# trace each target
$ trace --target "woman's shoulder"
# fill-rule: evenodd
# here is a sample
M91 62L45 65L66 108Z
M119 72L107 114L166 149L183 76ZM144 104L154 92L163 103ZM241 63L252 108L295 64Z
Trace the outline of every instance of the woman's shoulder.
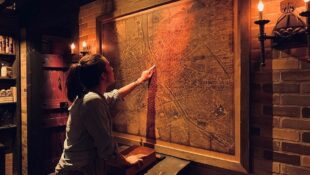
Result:
M89 92L85 94L83 98L83 102L86 103L92 102L95 101L99 101L100 100L101 102L102 98L99 94L98 94L94 92Z

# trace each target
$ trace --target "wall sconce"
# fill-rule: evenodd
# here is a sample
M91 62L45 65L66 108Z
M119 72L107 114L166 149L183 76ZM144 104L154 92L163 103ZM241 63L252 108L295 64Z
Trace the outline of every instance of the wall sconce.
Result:
M74 52L75 48L76 48L74 43L73 42L70 46L71 54L72 54L76 53Z
M270 39L272 42L272 47L279 49L286 49L298 47L308 46L308 57L307 61L310 61L309 57L310 53L310 13L309 0L304 0L306 3L307 10L301 13L299 15L307 18L307 25L297 16L293 13L295 9L295 3L286 1L281 2L281 6L283 5L282 10L281 8L283 14L280 16L273 30L272 35L266 35L265 30L265 25L271 21L263 18L264 3L260 0L258 5L259 15L259 20L255 21L255 24L259 25L259 34L258 38L260 42L260 62L261 66L265 66L265 40Z
M77 63L79 60L80 55L75 53L77 52L75 51L76 47L75 43L74 42L70 44L70 53L69 58L70 58L72 63Z
M83 40L82 45L82 51L80 52L82 56L84 56L88 54L89 54L89 48L85 40L84 42Z

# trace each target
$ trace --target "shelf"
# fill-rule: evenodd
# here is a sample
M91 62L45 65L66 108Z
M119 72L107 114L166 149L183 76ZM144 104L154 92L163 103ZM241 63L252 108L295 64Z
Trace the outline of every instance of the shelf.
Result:
M9 124L7 125L1 125L0 127L0 131L4 130L15 129L18 127L14 124Z
M0 81L16 81L16 78L4 77L0 77Z
M10 54L0 53L0 60L3 60L9 62L13 62L15 59L16 55L14 54Z
M15 54L7 53L0 53L0 56L4 56L13 57L17 56Z
M17 103L13 101L11 102L0 102L0 105L12 105L10 104L14 105Z

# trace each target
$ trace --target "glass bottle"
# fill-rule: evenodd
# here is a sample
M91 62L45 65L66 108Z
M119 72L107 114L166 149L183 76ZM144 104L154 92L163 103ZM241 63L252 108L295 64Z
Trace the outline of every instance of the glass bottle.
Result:
M1 72L0 70L1 74L1 77L7 77L7 66L6 65L2 63L1 68Z

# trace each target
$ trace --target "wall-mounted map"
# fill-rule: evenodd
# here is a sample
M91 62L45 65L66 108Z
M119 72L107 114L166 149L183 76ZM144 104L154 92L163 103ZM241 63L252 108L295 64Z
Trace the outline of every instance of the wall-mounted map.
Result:
M234 17L235 11L234 0L185 0L164 5L121 17L103 20L101 24L101 45L103 54L109 59L114 69L117 81L116 87L120 87L130 83L138 78L143 70L156 64L156 73L150 81L137 89L123 100L117 103L114 110L114 130L119 133L123 133L149 140L155 144L159 142L176 144L191 148L195 148L232 156L236 156L236 127L234 85L235 74Z

